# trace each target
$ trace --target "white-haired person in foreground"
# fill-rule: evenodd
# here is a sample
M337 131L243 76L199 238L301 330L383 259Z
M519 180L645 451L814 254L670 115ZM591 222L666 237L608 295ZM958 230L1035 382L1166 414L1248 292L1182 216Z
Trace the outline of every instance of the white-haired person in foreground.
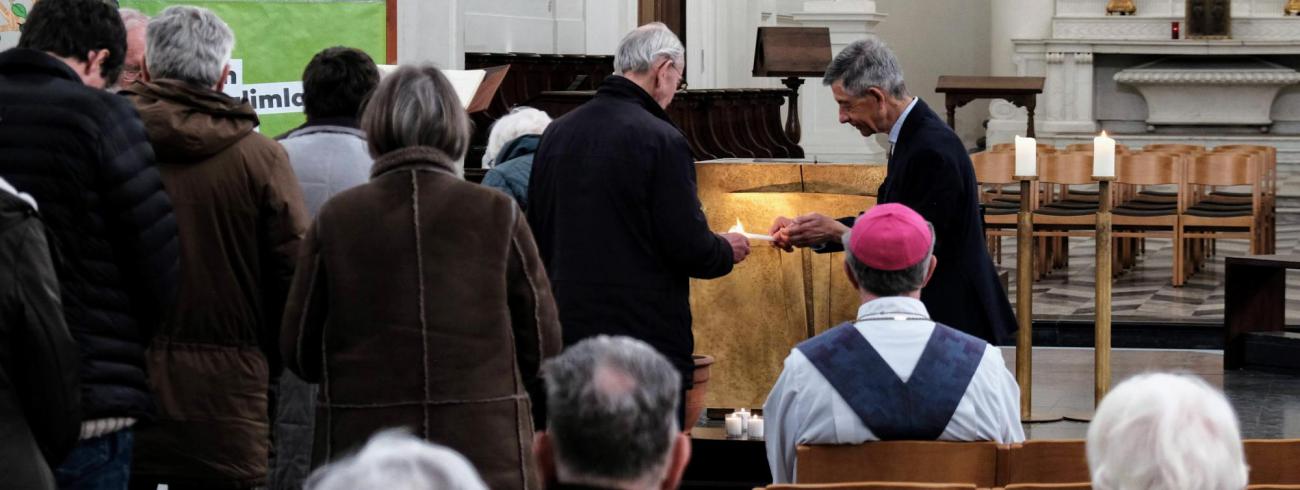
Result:
M677 421L678 397L681 381L675 368L649 344L629 337L600 335L581 341L545 363L542 369L546 384L548 410L546 431L537 434L533 448L538 467L548 490L579 489L651 490L677 488L690 456L690 439L680 431Z
M529 107L517 107L493 124L482 163L483 168L490 168L482 183L487 186L501 190L511 197L526 211L528 201L527 192L532 169L533 158L539 146L542 134L552 120L545 112Z
M400 430L389 430L378 433L356 454L318 469L309 478L305 486L306 490L423 490L428 489L451 490L487 490L486 485L466 458L454 450L426 441Z
M1248 471L1236 415L1224 395L1195 376L1156 373L1136 376L1116 386L1099 406L1087 435L1087 456L1094 488L1100 490L1237 490L1246 488Z

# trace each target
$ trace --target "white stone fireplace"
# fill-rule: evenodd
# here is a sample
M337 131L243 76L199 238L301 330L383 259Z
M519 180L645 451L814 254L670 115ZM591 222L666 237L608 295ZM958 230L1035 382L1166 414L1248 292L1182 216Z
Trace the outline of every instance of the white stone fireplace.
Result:
M1056 0L1048 36L1034 39L1013 39L1013 59L1016 76L1046 76L1045 92L1040 96L1036 116L1038 137L1049 142L1063 143L1083 141L1105 128L1126 144L1139 146L1158 141L1191 140L1208 145L1235 143L1267 144L1279 147L1279 161L1300 162L1300 60L1300 17L1285 17L1282 12L1285 0L1234 0L1232 6L1231 40L1171 39L1171 22L1179 22L1183 32L1184 0L1137 0L1138 13L1133 16L1105 16L1106 0ZM988 144L1006 142L1024 131L1025 111L998 100L991 105Z

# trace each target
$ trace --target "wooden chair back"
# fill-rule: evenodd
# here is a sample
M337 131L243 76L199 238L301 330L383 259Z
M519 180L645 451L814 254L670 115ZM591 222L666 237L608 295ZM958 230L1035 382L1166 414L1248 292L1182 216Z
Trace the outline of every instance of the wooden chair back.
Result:
M1040 159L1039 170L1039 182L1067 185L1081 185L1094 183L1092 176L1093 164L1091 154L1070 153L1061 153L1063 154L1048 155Z
M1013 152L981 152L970 155L973 165L977 182L981 184L1009 184L1019 182L1014 179L1015 165L1015 156Z
M978 488L973 484L902 482L851 482L849 483L802 484L774 484L764 487L768 490L974 490Z
M1065 152L1093 152L1094 148L1094 143L1090 142L1086 142L1084 143L1078 143L1070 144L1065 147ZM1131 152L1127 146L1120 144L1116 144L1115 150L1118 155Z
M1300 459L1300 439L1257 440L1249 439L1244 441L1244 453L1246 461L1250 468L1249 477L1250 488L1256 488L1256 485L1296 485L1300 489L1300 467L1297 463Z
M1197 154L1205 152L1205 147L1200 145L1180 144L1150 144L1152 145L1147 145L1142 148L1143 151L1162 151L1183 154Z
M1195 185L1227 186L1246 185L1255 185L1259 179L1259 175L1255 168L1255 159L1246 154L1234 153L1211 153L1198 156L1190 160L1187 171L1187 183Z
M1015 148L1015 143L1000 143L989 147L988 151L997 152L1014 152ZM1037 143L1036 145L1040 153L1046 151L1051 152L1055 152L1056 148L1050 144L1042 143Z
M1001 448L999 455L999 485L1008 487L1012 484L1070 484L1090 481L1091 477L1086 456L1085 441L1080 439L1072 440L1032 440Z
M1140 153L1127 155L1117 155L1116 162L1116 181L1124 184L1145 185L1181 184L1183 180L1183 168L1178 159L1171 155L1159 153Z
M853 445L818 445L798 447L796 472L799 483L869 482L916 482L972 484L980 488L990 488L996 485L998 445L994 442L893 441L879 441Z
M1012 484L1005 486L1003 490L1092 490L1092 485L1088 482L1078 482L1074 483L1034 483Z

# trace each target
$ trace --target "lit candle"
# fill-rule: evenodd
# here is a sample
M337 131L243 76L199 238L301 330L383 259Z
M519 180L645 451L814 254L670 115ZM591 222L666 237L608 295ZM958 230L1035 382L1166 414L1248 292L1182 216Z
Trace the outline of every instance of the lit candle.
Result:
M1115 177L1115 140L1106 136L1104 130L1100 135L1094 138L1093 173L1094 177Z
M743 433L743 429L741 417L737 414L732 413L725 416L726 433L728 437L740 437Z
M748 409L744 408L740 408L735 410L735 414L738 415L741 420L742 430L747 431L749 430L748 426L751 418L751 413Z
M1016 176L1032 177L1036 175L1037 146L1035 138L1027 138L1015 136L1015 172Z
M750 439L763 439L764 435L764 422L762 417L755 415L749 421L748 434Z

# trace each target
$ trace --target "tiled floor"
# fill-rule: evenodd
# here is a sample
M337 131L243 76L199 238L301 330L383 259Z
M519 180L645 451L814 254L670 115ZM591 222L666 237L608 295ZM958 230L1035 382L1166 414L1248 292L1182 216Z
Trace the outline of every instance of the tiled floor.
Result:
M1180 288L1173 287L1170 281L1173 255L1171 239L1148 239L1145 254L1139 258L1135 267L1118 277L1113 286L1113 317L1116 322L1134 321L1219 324L1222 320L1224 305L1224 257L1247 254L1248 244L1243 240L1219 240L1215 258ZM1034 284L1034 320L1074 320L1091 321L1094 315L1095 275L1095 241L1091 238L1071 238L1069 268L1055 271ZM1278 203L1277 253L1300 253L1300 197L1281 197ZM1016 252L1015 239L1003 239L1001 267L1012 271L1011 300L1015 301L1014 273ZM1287 300L1287 324L1300 324L1300 293ZM1288 278L1288 286L1300 289L1300 271L1291 271ZM1287 181L1287 189L1300 195L1300 175Z
M1152 371L1178 372L1196 375L1224 391L1235 409L1245 438L1300 438L1300 376L1250 371L1223 371L1222 354L1216 351L1155 350L1116 349L1112 353L1112 379L1115 384L1136 374ZM1078 418L1090 418L1093 407L1093 350L1070 348L1034 348L1033 408L1036 414L1065 415ZM1026 424L1026 436L1031 439L1077 439L1086 437L1087 423L1061 421L1049 423ZM1014 348L1003 348L1008 369L1014 370Z

